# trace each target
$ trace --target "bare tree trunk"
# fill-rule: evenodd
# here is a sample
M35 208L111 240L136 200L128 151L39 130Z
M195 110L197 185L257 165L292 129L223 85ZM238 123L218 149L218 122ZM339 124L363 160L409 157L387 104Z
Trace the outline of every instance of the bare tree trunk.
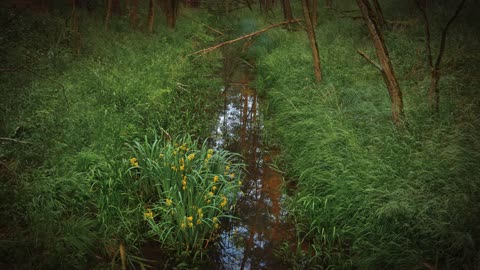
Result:
M314 27L318 25L318 0L312 0L311 12L311 16L312 24Z
M317 42L316 41L315 31L310 17L310 13L308 4L308 0L302 0L302 6L305 19L308 37L312 53L314 65L315 78L317 83L319 83L322 79L320 60Z
M111 17L112 5L112 0L107 0L107 7L105 21L105 30L108 30L109 25Z
M422 13L425 22L426 42L426 48L428 60L428 63L430 67L430 71L431 81L428 93L428 97L430 109L435 113L439 113L439 90L438 86L440 79L441 75L440 68L441 61L445 50L445 45L447 32L449 27L457 17L465 4L465 0L461 0L455 11L454 15L450 18L442 32L442 35L440 45L440 49L437 57L435 63L433 63L433 59L431 47L430 28L429 20L426 9L427 9L427 2L425 1L416 0L417 5Z
M363 16L368 28L375 47L377 56L380 62L381 72L388 89L391 102L391 109L393 122L397 127L402 125L404 116L403 109L403 104L402 93L394 72L394 71L382 33L378 24L374 17L375 16L371 7L367 0L356 0L357 3Z
M378 1L379 0L372 0L373 4L373 8L375 15L376 20L377 18L377 24L378 22L379 26L383 28L386 24L381 7Z
M292 8L291 10L290 0L282 0L282 5L283 13L285 21L289 21L293 19Z
M131 1L130 16L130 21L132 28L136 28L137 24L138 10L138 0L133 0Z
M148 21L148 30L151 34L153 32L154 20L155 11L154 4L154 0L150 0L149 4Z

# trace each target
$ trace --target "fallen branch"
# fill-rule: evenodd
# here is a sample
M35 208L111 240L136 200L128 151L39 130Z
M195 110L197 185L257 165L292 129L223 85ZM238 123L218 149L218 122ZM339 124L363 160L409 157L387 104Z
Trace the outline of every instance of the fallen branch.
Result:
M32 144L31 142L18 140L16 139L4 137L0 137L0 140L13 142L17 143L26 144Z
M207 53L224 46L233 43L237 42L241 40L250 38L256 36L273 28L276 27L283 25L297 22L301 20L302 19L296 19L294 20L290 20L275 24L261 30L245 35L235 39L224 42L221 43L211 47L200 50L191 54L189 54L189 56L198 54L202 53L203 54Z
M381 72L383 72L383 70L381 66L373 60L367 55L363 52L359 50L357 50L358 55L359 54L366 60L375 67Z

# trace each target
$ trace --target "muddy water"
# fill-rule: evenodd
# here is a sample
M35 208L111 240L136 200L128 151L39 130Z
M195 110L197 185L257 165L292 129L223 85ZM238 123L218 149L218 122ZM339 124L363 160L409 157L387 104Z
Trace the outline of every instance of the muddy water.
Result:
M257 96L257 92L248 85L252 78L247 68L238 67L232 81L226 83L223 90L224 98L223 112L219 116L218 123L213 135L215 147L225 149L242 154L247 164L247 172L243 180L242 194L240 194L235 215L241 218L224 222L222 232L218 240L215 261L219 269L284 269L285 265L275 256L274 251L284 243L293 237L292 227L285 222L286 215L281 206L285 198L282 194L283 177L280 173L270 167L271 163L276 151L269 149L263 144L261 133L263 127L259 108L261 101Z

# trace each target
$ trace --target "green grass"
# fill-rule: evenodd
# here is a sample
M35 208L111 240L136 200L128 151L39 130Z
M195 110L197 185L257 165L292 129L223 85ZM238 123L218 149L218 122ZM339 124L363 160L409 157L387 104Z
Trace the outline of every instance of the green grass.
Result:
M219 66L219 54L194 58L186 56L213 39L209 30L187 17L180 18L177 29L173 32L161 24L160 15L153 35L130 30L127 22L120 18L114 18L110 31L105 31L100 20L81 12L80 27L82 44L79 55L74 50L73 36L61 10L52 10L50 15L32 14L27 11L15 18L2 34L1 58L6 67L17 67L28 63L28 69L0 73L1 85L0 137L7 137L27 143L0 141L1 214L0 223L1 238L0 249L2 263L22 268L82 268L105 264L121 264L120 246L125 248L130 263L142 263L140 250L143 243L150 240L162 240L160 235L180 224L174 223L164 226L144 220L144 214L147 207L155 211L164 203L164 193L153 195L162 182L141 186L131 179L134 168L129 168L128 158L136 154L140 164L149 158L138 151L149 145L139 144L130 149L125 145L168 133L172 136L187 136L192 152L200 156L205 150L195 143L207 139L214 124L220 96L221 81L213 76ZM229 178L222 176L215 202L209 212L205 207L205 227L196 239L170 239L165 245L183 251L188 244L191 250L213 233L216 225L212 223L214 217L221 219L235 202L231 200L221 209L223 198L235 187L227 187ZM187 15L205 23L211 19L205 11L184 11ZM214 163L220 166L225 159L232 161L228 153L219 152ZM195 169L191 179L207 179L207 175ZM0 13L9 19L15 11L2 7ZM236 160L231 166L232 173L238 174ZM198 194L191 193L190 200L200 198ZM140 196L147 191L151 193L148 198ZM192 205L184 202L185 210ZM211 176L218 171L210 171Z
M374 50L365 27L362 23L347 18L341 19L328 15L330 11L321 10L317 36L325 80L321 84L315 85L309 48L304 32L289 33L283 30L271 31L269 36L276 45L257 59L258 71L257 86L268 98L266 130L271 144L277 144L282 150L281 162L285 163L287 175L299 186L286 207L297 227L298 240L308 251L294 258L299 269L309 267L351 269L425 269L425 264L436 265L442 269L476 269L480 262L479 197L480 186L477 180L480 174L477 164L480 159L478 109L479 99L472 91L480 85L476 64L467 69L466 62L473 63L480 60L475 52L479 42L467 34L471 31L467 15L451 29L443 66L444 73L441 82L441 112L439 117L431 117L427 107L428 72L425 63L422 24L403 29L391 29L386 33L387 45L404 94L408 127L401 130L395 129L391 122L387 90L378 71L356 54L356 49L360 49L373 56ZM454 53L460 49L464 54Z

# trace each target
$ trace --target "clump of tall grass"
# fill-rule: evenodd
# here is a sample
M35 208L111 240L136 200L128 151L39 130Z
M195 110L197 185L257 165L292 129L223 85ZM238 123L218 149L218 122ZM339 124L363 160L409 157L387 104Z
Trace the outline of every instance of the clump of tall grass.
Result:
M396 130L390 122L388 97L380 75L360 58L353 58L356 49L362 46L371 47L368 37L355 22L337 20L322 23L319 28L319 46L325 78L320 85L314 85L311 59L306 42L301 39L304 33L282 34L279 29L274 35L281 36L278 46L258 59L259 85L269 98L266 128L272 143L276 143L282 148L282 157L287 164L287 175L298 183L296 192L287 205L287 209L296 225L299 244L307 252L297 257L300 269L310 266L333 267L341 269L413 269L425 267L441 267L446 269L475 268L480 261L479 198L480 186L476 180L480 175L479 167L473 165L480 160L478 119L472 116L478 112L478 97L470 94L472 85L479 85L478 76L474 76L474 72L452 71L442 85L443 111L437 119L431 117L426 109L427 99L420 91L427 91L416 80L422 81L426 71L412 72L412 69L422 69L409 53L424 46L423 42L413 41L403 32L389 34L386 42L396 44L391 50L401 84L405 86L405 108L409 126L402 130Z
M206 143L200 145L188 136L172 140L155 139L151 141L147 140L130 145L130 157L100 165L94 170L92 176L94 180L93 189L99 196L97 201L98 215L106 245L106 250L117 250L121 243L129 255L138 255L142 243L152 240L157 241L165 248L179 252L186 251L196 254L204 252L215 239L223 218L231 217L240 185L240 177L243 168L238 155L222 150L209 149Z

